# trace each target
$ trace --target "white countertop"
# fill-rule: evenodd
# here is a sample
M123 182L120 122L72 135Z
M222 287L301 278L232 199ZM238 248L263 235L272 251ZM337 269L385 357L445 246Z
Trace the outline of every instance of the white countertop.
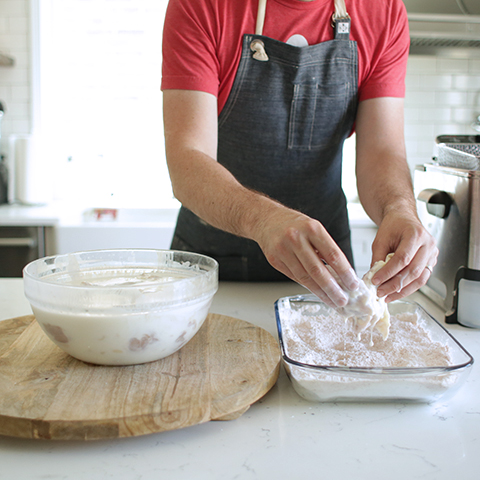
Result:
M116 209L118 214L116 221L94 221L94 209L81 207L77 205L55 204L34 206L36 205L6 204L0 205L0 226L55 226L59 225L80 227L88 225L90 227L94 226L98 228L124 226L132 223L136 224L140 223L153 226L170 224L174 227L178 209L172 208L159 209L125 208ZM376 228L374 223L367 215L359 203L348 203L348 210L351 226L361 228Z
M4 204L0 206L0 226L45 226L43 227L53 226L57 224L59 220L59 214L56 208L49 206L31 206L15 204Z
M327 404L309 403L296 394L283 370L277 383L270 392L238 419L225 422L211 422L176 431L111 441L79 442L58 442L0 437L0 479L37 479L140 480L159 479L180 480L331 479L406 480L415 479L444 480L478 480L480 473L480 376L478 364L474 364L467 384L448 403L424 404ZM273 304L278 298L305 292L302 288L293 284L222 283L210 311L239 318L257 324L276 336ZM22 279L0 279L0 320L32 313L23 295ZM457 326L447 326L449 330L474 357L480 358L480 331ZM412 297L438 319L442 313L419 293Z

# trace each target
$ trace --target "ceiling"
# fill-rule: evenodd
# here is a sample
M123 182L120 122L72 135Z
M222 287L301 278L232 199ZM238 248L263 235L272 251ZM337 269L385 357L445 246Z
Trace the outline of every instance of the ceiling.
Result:
M480 0L403 0L408 12L410 35L410 53L469 58L480 58Z
M452 15L465 14L476 15L480 15L480 0L403 0L408 13L444 14Z

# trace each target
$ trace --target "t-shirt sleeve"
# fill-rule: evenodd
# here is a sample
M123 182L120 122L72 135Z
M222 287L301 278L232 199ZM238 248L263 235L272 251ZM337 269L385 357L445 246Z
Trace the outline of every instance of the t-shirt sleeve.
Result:
M367 74L359 90L359 99L360 101L372 98L383 97L405 97L405 81L406 71L410 42L407 13L403 2L395 2L390 2L391 7L388 13L388 17L384 26L384 34L380 36L373 53Z
M167 9L163 32L162 55L162 74L161 89L182 89L203 91L218 96L218 75L219 66L215 46L215 23L209 2L202 0L197 0L193 2L189 0L170 0Z

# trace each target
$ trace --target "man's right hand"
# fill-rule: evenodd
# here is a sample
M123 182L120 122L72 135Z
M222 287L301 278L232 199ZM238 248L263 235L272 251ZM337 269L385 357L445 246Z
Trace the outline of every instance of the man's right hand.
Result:
M347 296L327 268L325 264L329 265L340 278L348 289L353 291L358 288L359 280L345 255L331 237L321 223L299 212L294 211L277 204L276 211L271 213L265 221L258 228L254 238L262 249L267 259L272 266L309 290L330 306L335 307L341 307L346 305L348 301Z

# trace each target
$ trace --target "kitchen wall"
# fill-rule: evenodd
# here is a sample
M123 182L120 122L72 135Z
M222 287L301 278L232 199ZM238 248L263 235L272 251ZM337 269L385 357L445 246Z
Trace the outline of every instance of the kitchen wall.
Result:
M473 134L478 133L470 126L480 114L480 58L451 58L411 55L408 64L406 84L405 113L405 130L408 159L411 167L431 159L435 139L438 135L447 134Z
M414 55L410 57L408 64L406 106L406 138L409 163L412 168L417 164L426 162L431 158L435 136L442 134L470 134L475 133L470 125L480 113L480 58L466 59ZM9 133L30 133L32 126L32 91L30 37L30 0L0 0L0 51L14 57L16 62L14 67L0 67L0 101L4 102L7 110L2 127L2 148L6 151Z
M22 134L30 133L32 126L32 92L30 38L30 13L29 0L0 0L0 52L14 58L16 64L12 67L0 66L0 100L4 105L6 112L3 118L2 127L1 151L6 154L8 146L8 137L11 133Z

